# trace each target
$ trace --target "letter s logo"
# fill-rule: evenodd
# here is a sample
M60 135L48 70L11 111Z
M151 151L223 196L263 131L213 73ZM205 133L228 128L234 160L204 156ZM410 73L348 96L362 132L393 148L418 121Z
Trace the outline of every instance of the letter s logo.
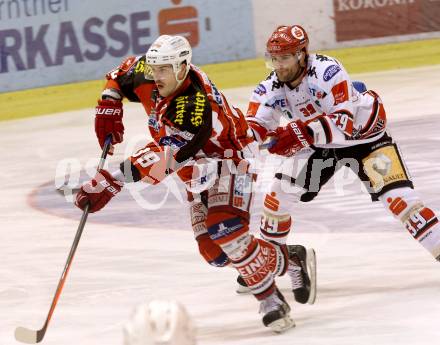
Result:
M192 47L198 46L199 40L198 13L196 8L192 6L183 7L164 9L160 11L158 16L159 26L159 31L160 35L166 34L171 35L176 35L189 34L185 35L189 42Z

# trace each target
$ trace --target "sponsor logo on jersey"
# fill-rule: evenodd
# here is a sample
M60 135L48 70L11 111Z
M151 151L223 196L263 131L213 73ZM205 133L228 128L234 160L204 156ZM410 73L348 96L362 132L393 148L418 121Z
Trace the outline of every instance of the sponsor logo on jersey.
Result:
M141 60L136 64L134 71L136 73L144 73L145 71L145 61Z
M239 208L243 207L244 201L242 197L233 197L233 206Z
M250 102L249 105L246 115L247 116L255 116L259 108L260 104L261 103L255 102Z
M183 125L185 113L186 113L186 107L189 102L188 97L189 96L180 96L176 98L176 109L175 118L173 122L177 124Z
M255 93L261 96L265 94L266 94L267 91L264 85L263 84L259 84L254 91L254 93Z
M282 108L287 107L287 100L284 98L274 98L276 99L272 99L267 102L266 103L265 105L274 109L277 107L281 107Z
M159 139L159 145L164 146L169 146L173 148L173 149L177 149L184 146L187 142L183 138L179 138L175 136L165 136Z
M337 105L344 102L349 100L348 86L346 80L343 81L333 86L332 91L331 89L334 99L334 105Z
M182 131L176 128L169 127L167 128L171 135L176 135L181 137L184 139L189 141L190 140L194 137L194 134L188 131Z
M323 78L326 82L330 80L341 70L340 66L336 65L332 65L328 67L327 67L323 75Z
M316 71L316 67L314 66L312 67L311 67L307 70L307 74L309 77L313 77L312 76L316 78L317 79L318 79Z
M321 62L328 61L335 61L329 57L324 55L317 54L315 55L317 60Z
M200 176L186 182L185 182L187 190L194 193L200 193L200 192L212 187L214 184L217 178L217 171L215 170L216 171L200 172L204 174ZM213 202L215 201L221 204L221 200L217 199L216 200L210 199L212 203ZM227 199L228 195L226 195ZM218 196L217 194L215 197ZM225 201L224 200L223 205Z
M308 97L307 99L302 100L296 103L295 106L296 107L298 107L306 104L310 102L311 101Z
M247 174L237 174L236 176L235 174L234 189L234 196L243 196L250 193L251 183L251 179L249 175Z
M193 112L191 112L191 122L195 127L199 127L202 124L203 120L203 115L205 108L206 102L206 98L204 94L199 91L195 94L195 99L194 103L195 107Z
M283 109L283 114L289 118L289 119L293 119L293 115L289 110L285 109Z
M220 93L214 84L211 81L211 85L213 92L214 97L217 104L221 106L223 105L223 102L222 97Z
M376 124L372 130L372 134L373 133L381 132L385 127L385 121L382 119L378 119L377 123Z
M155 117L151 116L150 116L148 120L148 126L152 128L153 130L154 128L154 131L158 132L160 128L160 127L159 123Z
M318 99L322 99L327 95L325 91L319 90L318 90L315 88L313 88L309 87L309 90L312 95Z
M273 76L277 73L275 71L271 71L267 77L266 80L268 80L272 78L272 76Z
M212 196L209 197L209 205L213 206L211 207L218 206L223 206L229 203L229 194L227 193L223 194L216 194Z
M223 222L217 225L215 225L209 228L208 229L211 239L215 240L220 238L225 237L241 229L243 226L240 221L239 218L234 218L232 219L226 220Z
M279 88L283 87L284 83L280 81L276 80L275 79L272 83L272 87L271 90L274 91L275 89L279 89Z

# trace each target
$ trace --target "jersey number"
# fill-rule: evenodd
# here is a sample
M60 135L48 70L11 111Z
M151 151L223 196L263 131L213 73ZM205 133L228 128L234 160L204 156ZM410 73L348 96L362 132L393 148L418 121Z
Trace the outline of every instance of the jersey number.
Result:
M308 104L306 107L302 108L300 108L300 111L305 115L303 116L307 117L312 115L317 112L316 111L312 104Z
M134 157L142 155L141 157L136 160L136 164L137 163L143 168L145 168L159 161L160 161L160 157L156 152L152 151L148 147L138 151L134 156Z
M351 120L350 116L346 114L332 114L330 116L337 127L344 131L346 131L349 129L347 128Z

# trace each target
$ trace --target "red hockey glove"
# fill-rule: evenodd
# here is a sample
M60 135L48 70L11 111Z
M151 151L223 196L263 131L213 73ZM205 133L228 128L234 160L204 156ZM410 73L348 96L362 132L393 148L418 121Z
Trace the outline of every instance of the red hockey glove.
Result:
M106 205L116 194L120 192L123 186L123 183L113 178L113 177L107 170L100 170L95 177L95 178L83 185L77 195L75 205L83 210L88 203L90 203L89 212L92 213L98 211Z
M103 148L106 136L109 134L112 134L112 144L117 144L123 142L124 127L122 121L123 114L122 103L121 101L105 100L99 100L97 105L95 109L95 131L101 148ZM113 149L110 149L109 154L112 154Z
M284 127L278 127L272 134L274 137L269 144L268 151L272 153L284 156L291 156L303 148L307 147L313 144L313 139L308 132L304 124L300 121L292 121Z

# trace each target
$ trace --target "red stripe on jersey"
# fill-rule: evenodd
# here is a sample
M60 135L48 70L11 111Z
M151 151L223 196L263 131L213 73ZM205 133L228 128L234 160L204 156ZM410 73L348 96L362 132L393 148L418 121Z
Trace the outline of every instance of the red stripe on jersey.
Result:
M105 89L115 89L120 91L121 89L119 85L116 81L112 79L108 79L105 84L104 90Z
M147 113L148 114L152 113L151 112L152 107L154 107L154 104L152 98L152 92L155 87L155 83L151 83L149 84L143 84L138 87L135 91L136 94L140 100L143 100L142 104Z
M330 121L327 116L320 116L316 118L313 120L318 120L322 127L324 131L324 133L326 137L326 143L331 143L333 138L331 129L330 125L328 121Z
M252 118L250 119L248 119L248 123L252 130L258 134L258 135L262 141L264 141L266 137L268 130L264 127L258 123L252 120Z
M361 138L363 139L368 138L374 136L386 129L386 113L381 100L379 96L373 91L369 90L367 94L373 97L374 101L371 114L367 123L361 131Z
M229 125L225 128L228 128L227 135L228 133L228 138L236 149L238 150L242 148L240 144L237 139L237 134L236 130L233 116L231 113L232 111L227 102L225 102L224 105L226 109L226 111L220 113L222 114L227 121Z
M251 143L254 139L252 135L251 137L248 132L249 132L249 125L240 109L235 107L231 107L233 108L233 114L237 116L235 117L234 115L234 119L236 126L237 130L237 134L239 134L237 137L240 143L242 148L246 146Z
M379 102L377 98L375 98L370 116L367 123L363 129L361 130L361 134L364 134L368 132L373 126L373 125L377 120L378 113L379 107Z
M217 139L219 142L222 148L227 149L240 150L240 146L238 142L234 136L235 136L232 119L224 113L221 109L217 107L218 111L217 114L217 118L220 123L222 128L221 132L217 135ZM214 111L215 106L212 110Z
M196 73L199 79L203 84L204 89L208 94L213 113L213 117L215 116L214 112L217 112L217 118L222 128L221 133L214 133L211 137L213 145L217 140L223 150L227 149L231 149L234 151L239 151L253 141L253 137L248 135L248 125L241 111L229 105L225 97L218 91L214 92L213 87L206 74L195 66L191 65L192 70ZM205 149L203 150L209 154Z

